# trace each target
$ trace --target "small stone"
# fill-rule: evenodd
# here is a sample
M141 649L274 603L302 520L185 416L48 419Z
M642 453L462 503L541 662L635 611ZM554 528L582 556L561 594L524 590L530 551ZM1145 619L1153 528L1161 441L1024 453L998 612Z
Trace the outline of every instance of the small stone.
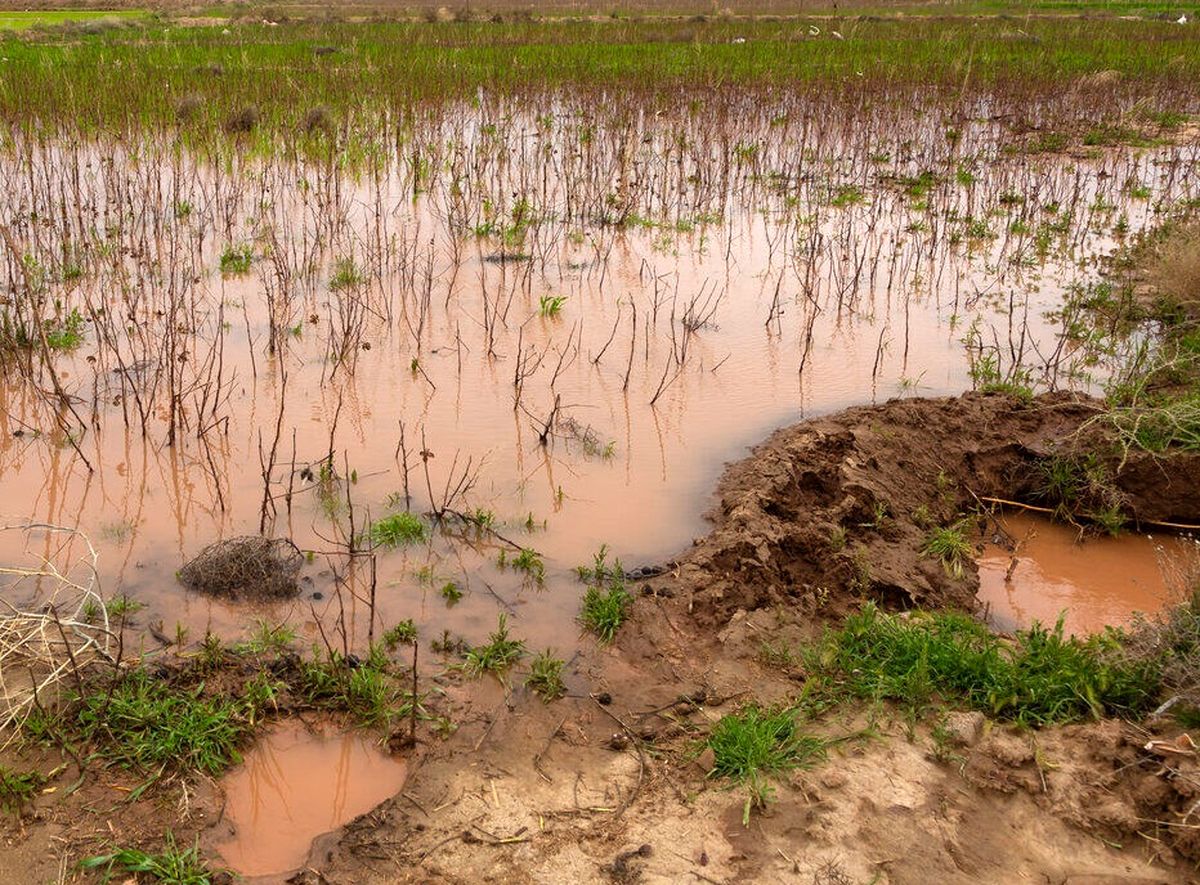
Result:
M695 759L695 764L706 774L714 769L715 763L715 755L713 751L710 747L706 747Z
M959 746L972 747L979 741L982 736L986 720L983 714L977 711L968 712L951 712L945 719L945 729L949 734L951 742Z

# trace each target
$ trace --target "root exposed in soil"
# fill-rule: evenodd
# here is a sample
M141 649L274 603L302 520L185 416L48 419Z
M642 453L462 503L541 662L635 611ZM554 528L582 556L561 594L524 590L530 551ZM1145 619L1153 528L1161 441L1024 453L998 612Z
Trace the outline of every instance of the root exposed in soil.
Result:
M691 615L703 626L723 625L738 610L784 604L838 615L869 599L892 608L977 608L978 570L969 556L952 568L923 551L932 529L956 525L988 496L1044 504L1046 479L1039 467L1055 459L1087 459L1103 477L1108 500L1118 500L1124 520L1194 522L1200 517L1200 499L1192 494L1200 482L1200 456L1179 453L1168 460L1138 451L1124 452L1094 418L1102 411L1097 401L1064 394L1047 394L1027 403L999 394L969 394L956 398L896 400L877 406L856 408L778 431L745 460L731 466L719 484L713 531L683 556L662 588L686 598Z

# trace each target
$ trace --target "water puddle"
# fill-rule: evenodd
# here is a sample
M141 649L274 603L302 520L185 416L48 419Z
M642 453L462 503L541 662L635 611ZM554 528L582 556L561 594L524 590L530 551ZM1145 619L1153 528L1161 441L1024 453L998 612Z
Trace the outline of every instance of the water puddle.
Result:
M1154 536L1129 533L1116 537L1092 536L1080 541L1077 529L1027 514L1013 514L1000 517L1001 525L1018 544L1015 554L991 537L978 561L980 573L979 599L987 607L989 624L1005 631L1028 627L1035 620L1050 626L1064 613L1064 632L1081 635L1100 631L1106 626L1129 625L1135 613L1154 614L1171 600L1171 583L1167 574L1191 545L1187 541L1171 536Z
M217 847L227 865L247 877L271 876L288 872L302 865L315 838L341 826L401 790L408 769L403 761L390 757L362 733L315 733L299 722L287 722L272 730L247 754L244 763L226 777L223 784L227 799L226 816L236 832L231 840Z

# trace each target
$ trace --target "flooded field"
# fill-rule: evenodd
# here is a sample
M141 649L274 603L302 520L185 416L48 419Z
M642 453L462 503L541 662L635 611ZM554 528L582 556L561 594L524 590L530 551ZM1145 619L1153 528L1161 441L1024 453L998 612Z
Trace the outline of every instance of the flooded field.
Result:
M299 722L284 722L263 735L240 767L233 769L223 781L226 799L225 818L233 829L233 837L219 844L218 851L228 864L244 876L261 881L294 871L304 863L314 837L334 830L398 792L405 782L406 764L383 753L370 736L360 733L345 734L314 732Z
M1116 537L1089 535L1083 538L1077 528L1029 515L1016 513L1001 517L1001 526L1018 545L1016 551L989 542L978 560L980 573L979 599L986 608L989 624L1006 631L1028 628L1034 621L1050 627L1062 615L1066 634L1081 635L1103 631L1106 626L1129 626L1137 613L1155 617L1168 603L1178 603L1179 587L1171 588L1171 579L1194 549L1194 543L1166 534L1159 536L1126 534Z
M554 882L1080 882L1104 875L1189 883L1200 866L1196 795L1200 794L1200 598L1193 528L1200 522L1200 58L1193 17L1156 0L1148 7L832 7L826 10L613 8L264 6L251 2L86 19L51 11L0 42L0 882ZM1030 629L1062 618L1066 636Z
M0 393L0 469L7 519L79 526L97 548L99 591L136 600L135 625L168 634L239 636L250 618L299 624L315 640L317 618L344 618L357 643L408 617L426 632L480 637L503 610L532 644L567 644L579 606L574 570L604 545L628 567L664 559L704 530L701 518L720 468L776 426L855 404L990 385L1091 388L1107 370L1072 327L1074 306L1093 283L1096 259L1196 190L1196 148L1108 149L1080 157L1007 153L999 126L968 121L948 140L940 120L897 115L863 128L815 119L803 105L755 106L734 135L700 116L662 114L613 123L562 103L539 110L485 101L420 122L403 149L361 157L353 168L317 160L207 162L165 143L126 148L18 141L4 155L5 289L38 292L34 302L8 302L8 317L48 330L35 359L10 358ZM182 564L214 540L263 531L310 551L297 601L267 606L213 599L186 591L175 577ZM428 540L393 550L369 543L369 523L407 509L422 516ZM6 563L76 555L15 534L0 539ZM517 572L501 564L520 547L536 551L545 571Z

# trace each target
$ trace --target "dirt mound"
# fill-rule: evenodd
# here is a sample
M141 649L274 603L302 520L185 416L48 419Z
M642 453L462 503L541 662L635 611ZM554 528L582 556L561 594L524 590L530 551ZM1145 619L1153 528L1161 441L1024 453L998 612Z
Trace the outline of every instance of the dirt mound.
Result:
M678 561L668 582L689 601L689 610L702 625L724 623L734 611L784 603L836 615L869 598L896 609L914 606L974 609L978 570L969 557L953 570L922 551L932 528L953 525L987 496L1045 504L1045 465L1055 460L1088 464L1089 475L1103 475L1106 500L1117 501L1125 519L1195 522L1200 515L1200 458L1188 454L1162 460L1141 452L1123 453L1096 417L1102 413L1098 401L1065 394L1048 394L1026 403L1003 395L969 394L956 398L896 400L877 406L857 408L779 430L745 460L730 467L719 485L713 531Z
M290 598L298 593L297 577L305 559L292 540L267 538L259 536L243 536L223 540L208 546L179 570L179 578L188 587L199 592L217 596L258 599Z

